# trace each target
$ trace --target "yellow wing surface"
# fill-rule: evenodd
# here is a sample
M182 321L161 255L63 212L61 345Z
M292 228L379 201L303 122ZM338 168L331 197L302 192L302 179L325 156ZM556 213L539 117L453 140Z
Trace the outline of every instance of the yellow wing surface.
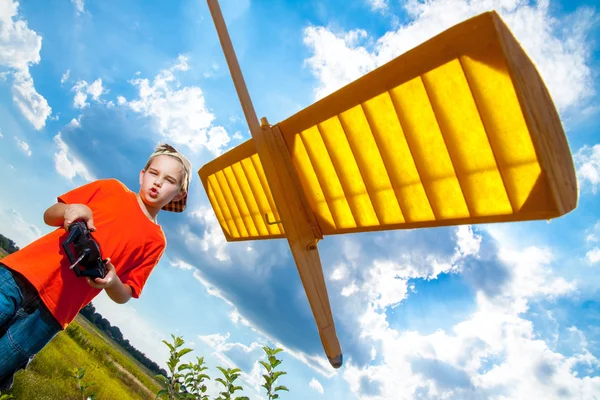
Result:
M285 237L282 225L271 223L280 219L261 163L254 144L253 140L249 140L217 158L201 168L199 174L204 187L220 225L228 241L232 241L277 238Z
M575 171L568 143L556 109L546 88L534 65L497 14L490 11L455 26L348 85L278 124L290 154L303 191L324 235L355 232L480 223L548 219L564 215L577 206L577 191ZM265 225L265 213L277 220L277 214L253 144L249 141L203 167L200 174L220 223L229 240L283 237L281 225Z

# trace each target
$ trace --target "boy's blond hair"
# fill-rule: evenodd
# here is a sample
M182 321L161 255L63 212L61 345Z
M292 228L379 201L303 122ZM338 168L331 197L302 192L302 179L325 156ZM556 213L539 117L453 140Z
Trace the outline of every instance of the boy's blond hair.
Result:
M191 179L191 172L192 166L188 159L179 152L171 145L165 143L157 146L154 152L149 158L144 168L144 172L149 168L154 158L160 155L167 155L176 159L180 162L183 168L183 178L181 184L181 190L187 194L181 199L177 201L172 201L163 207L162 210L173 212L182 212L185 210L187 202L187 195Z

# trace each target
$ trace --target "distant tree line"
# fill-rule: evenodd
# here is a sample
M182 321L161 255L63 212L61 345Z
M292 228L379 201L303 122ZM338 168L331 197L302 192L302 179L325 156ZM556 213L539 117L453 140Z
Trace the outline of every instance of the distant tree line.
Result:
M160 368L158 364L151 360L143 353L130 344L129 340L125 339L117 326L112 326L109 321L96 311L91 301L89 304L80 310L80 314L90 321L109 336L117 343L121 346L134 358L144 365L152 372L156 374L168 375L164 369Z
M8 254L11 254L19 250L19 248L14 241L0 234L0 248L4 249Z

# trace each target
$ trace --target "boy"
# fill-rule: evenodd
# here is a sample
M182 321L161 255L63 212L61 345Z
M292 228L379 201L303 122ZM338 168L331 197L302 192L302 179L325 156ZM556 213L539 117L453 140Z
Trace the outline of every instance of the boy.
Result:
M165 250L166 239L157 219L159 211L183 212L187 202L187 194L191 178L191 163L171 145L164 144L157 147L139 176L140 189L137 195L116 179L104 179L89 183L58 197L58 202L44 212L44 221L47 225L60 227L0 261L0 391L12 387L14 374L27 366L31 360L60 330L65 329L83 307L104 289L113 301L122 304L139 297L146 281ZM85 221L95 240L99 243L103 258L108 260L106 277L95 279L76 277L61 245L68 234L66 227L78 220Z

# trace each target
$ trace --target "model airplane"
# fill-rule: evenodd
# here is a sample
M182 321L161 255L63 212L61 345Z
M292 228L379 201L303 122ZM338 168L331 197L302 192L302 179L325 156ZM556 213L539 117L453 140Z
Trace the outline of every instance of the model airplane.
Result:
M384 230L546 219L562 216L577 207L577 183L571 152L556 108L536 68L499 16L494 12L485 13L458 24L281 122L271 126L264 117L259 124L248 93L217 0L207 0L252 135L251 139L203 166L199 175L226 239L233 241L285 238L288 242L313 313L325 352L332 366L338 369L342 364L342 350L337 336L320 259L317 243L327 235Z

